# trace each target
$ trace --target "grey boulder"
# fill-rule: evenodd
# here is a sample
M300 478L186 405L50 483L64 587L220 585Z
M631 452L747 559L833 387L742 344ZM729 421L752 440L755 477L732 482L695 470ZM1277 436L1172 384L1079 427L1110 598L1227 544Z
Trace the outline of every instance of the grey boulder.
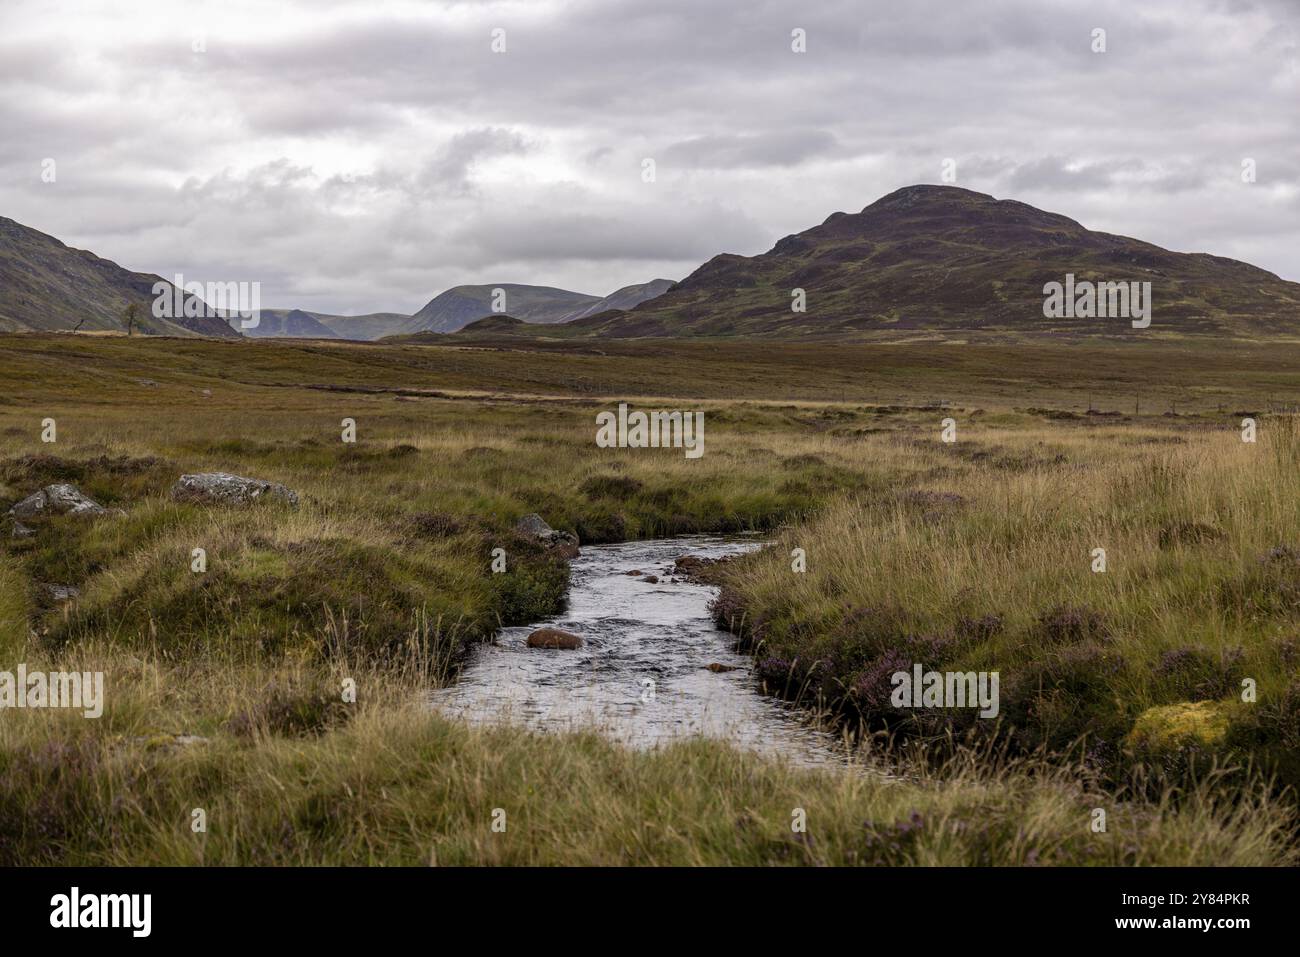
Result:
M104 515L110 511L86 496L74 485L63 483L47 486L12 506L8 512L15 519L28 519L51 514Z
M298 503L298 494L282 484L220 472L183 474L170 491L173 501L240 505L264 499L274 499L296 507Z
M537 542L549 550L553 550L564 558L575 558L579 555L578 538L571 533L554 529L536 513L529 513L517 522L515 528L516 533L523 537Z

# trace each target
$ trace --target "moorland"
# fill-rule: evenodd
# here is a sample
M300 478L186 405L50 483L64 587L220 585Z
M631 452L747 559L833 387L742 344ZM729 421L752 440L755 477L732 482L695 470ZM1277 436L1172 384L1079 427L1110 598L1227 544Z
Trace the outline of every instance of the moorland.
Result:
M99 516L55 515L0 529L0 666L104 672L103 717L44 708L0 712L0 862L7 864L603 863L1108 864L1295 864L1295 758L1300 737L1299 342L923 334L861 343L475 338L427 344L215 340L31 333L0 338L0 511L52 483L71 483L109 511ZM755 687L803 703L855 752L845 768L805 768L701 738L650 751L619 747L594 730L560 735L457 723L429 707L428 690L454 679L466 645L562 608L568 565L514 530L529 512L586 543L759 530L772 545L714 570L718 618L753 655ZM901 661L1002 673L1002 712L993 724L964 713L898 714L880 682ZM599 449L594 416L618 403L704 411L708 452L694 461L671 449ZM177 501L169 492L181 474L219 470L281 483L298 493L297 507L273 500L240 507ZM496 547L512 556L505 574L490 570ZM807 833L791 832L794 808L806 812ZM507 809L509 829L493 831L493 809ZM791 569L792 550L806 552L806 571Z

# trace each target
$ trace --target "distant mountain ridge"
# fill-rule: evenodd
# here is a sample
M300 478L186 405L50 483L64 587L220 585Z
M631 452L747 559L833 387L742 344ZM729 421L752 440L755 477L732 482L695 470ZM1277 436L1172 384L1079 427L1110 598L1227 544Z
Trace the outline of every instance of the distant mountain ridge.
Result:
M442 334L454 333L482 318L506 314L523 324L550 325L564 323L613 309L629 309L663 293L675 284L671 280L657 279L646 283L625 286L604 297L550 287L509 283L457 286L440 293L413 315L381 313L353 317L329 315L302 310L264 309L262 328L246 331L256 337L335 337L364 340L429 333ZM497 289L503 291L499 302L504 308L498 312L493 309ZM289 324L285 321L290 315L299 317ZM330 335L324 335L317 326L324 328Z
M588 306L584 309L561 320L567 322L589 317L610 310L629 310L666 292L675 285L674 281L665 279L657 279L646 283L626 286Z
M508 283L492 285L463 285L449 289L435 297L413 316L403 332L455 332L475 320L495 313L508 314L524 322L537 323L555 323L582 312L591 305L601 301L601 297L550 287Z
M241 329L246 336L253 338L326 338L335 339L340 337L317 316L300 310L262 309L259 314L259 322L250 328L243 328L243 323L238 319L230 319L232 327Z
M231 319L232 327L238 328L247 336L253 338L312 338L369 341L393 334L411 320L410 315L399 313L378 313L350 316L343 316L299 309L263 308L260 312L261 320L257 326L245 330L237 319Z
M241 334L220 318L183 317L160 319L152 316L155 283L165 282L167 292L176 295L175 287L158 275L134 272L90 252L70 247L50 235L0 216L0 332L71 330L78 327L84 331L127 331L123 317L129 304L138 306L135 331L149 334L238 338ZM182 296L181 302L193 301L191 296Z
M249 326L237 316L154 318L152 311L155 284L162 283L179 303L195 302L195 296L175 293L174 284L154 274L133 272L90 252L69 247L56 238L0 216L0 332L46 331L125 332L124 314L131 303L137 304L136 333L229 338L338 338L372 340L394 335L428 332L454 332L477 319L493 315L496 289L504 291L504 308L525 323L558 323L612 308L631 308L673 286L671 281L662 279L624 287L605 297L525 284L462 285L439 294L414 315L388 313L342 316L297 309L263 308L257 325Z
M408 333L432 332L445 333L456 332L475 320L494 314L507 314L529 324L558 324L613 309L630 309L661 294L674 284L671 280L657 279L649 282L622 287L609 295L602 297L549 287L518 284L474 285L459 286L441 293L413 316L411 321L402 331ZM493 308L499 301L502 308Z

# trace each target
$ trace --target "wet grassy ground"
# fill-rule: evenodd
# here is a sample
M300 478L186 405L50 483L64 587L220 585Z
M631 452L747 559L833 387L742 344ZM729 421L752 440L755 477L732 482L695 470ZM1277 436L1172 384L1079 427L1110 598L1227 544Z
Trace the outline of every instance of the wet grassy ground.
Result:
M0 506L54 481L71 481L125 518L44 520L32 538L0 545L0 665L105 671L104 718L30 709L0 713L0 860L7 862L379 862L1284 863L1291 859L1292 802L1242 773L1187 774L1184 742L1223 764L1275 760L1293 733L1293 556L1274 547L1297 543L1295 443L1285 415L1261 415L1259 443L1241 443L1236 414L1295 402L1298 359L1291 345L967 342L843 347L643 343L451 348L18 336L0 340ZM568 568L511 534L515 519L533 510L587 542L764 528L780 535L781 548L737 567L728 579L732 601L762 628L749 634L767 667L812 685L794 662L830 661L815 690L873 719L868 678L887 652L1003 672L1019 758L1007 763L969 751L890 783L862 773L797 770L707 742L636 754L592 737L464 728L427 713L421 693L447 675L463 643L548 614L562 599ZM596 448L594 414L619 402L705 411L705 454ZM172 503L165 492L181 473L218 469L283 482L300 492L300 508L213 509ZM1116 754L1153 706L1221 705L1227 718L1148 734L1160 753L1105 762L1055 754L1033 773L1034 748L1064 748L1085 731ZM1234 700L1242 676L1259 685L1253 710ZM1089 572L1089 550L1108 547L1109 571ZM494 576L489 566L494 547L507 550L509 572ZM808 571L790 571L791 547L807 549ZM54 601L48 585L77 587L72 604ZM938 441L944 417L956 420L957 444ZM1095 807L1110 810L1107 833L1090 829ZM193 808L208 811L207 833L190 830ZM341 442L342 419L356 420L357 443ZM208 571L190 571L195 547L207 550ZM807 833L790 830L795 808L808 812ZM56 420L57 442L39 441L45 418ZM506 834L491 831L493 809L506 810ZM358 684L355 704L339 694L346 680Z

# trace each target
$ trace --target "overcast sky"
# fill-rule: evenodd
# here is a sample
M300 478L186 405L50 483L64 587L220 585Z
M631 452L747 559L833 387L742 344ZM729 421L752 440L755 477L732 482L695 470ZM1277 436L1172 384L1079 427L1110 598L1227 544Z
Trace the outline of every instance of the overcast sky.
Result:
M840 210L857 211L898 186L941 181L944 159L956 160L957 185L1015 199L1173 249L1231 255L1300 281L1300 0L796 0L597 0L593 2L176 1L0 0L0 213L135 269L200 281L260 281L263 304L327 312L414 311L440 291L461 283L531 282L598 294L657 277L680 279L716 252L754 254ZM1257 182L1242 183L1244 159L1256 160ZM806 53L791 50L795 29L806 31ZM1095 28L1105 29L1106 53L1093 53ZM505 52L492 51L495 29L504 30ZM655 160L655 181L643 181L645 159ZM54 159L55 182L43 181L46 159Z

